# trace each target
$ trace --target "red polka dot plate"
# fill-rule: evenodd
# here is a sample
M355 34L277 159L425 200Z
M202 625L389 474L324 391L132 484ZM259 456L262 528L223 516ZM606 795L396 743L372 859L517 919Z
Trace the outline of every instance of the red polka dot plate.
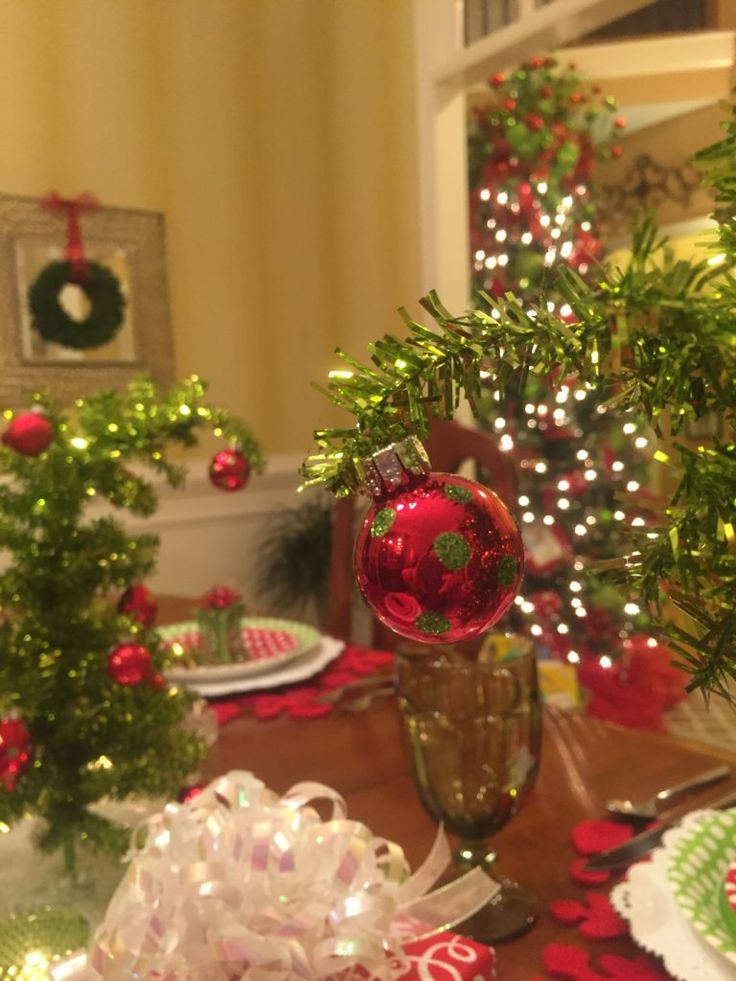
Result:
M194 621L186 621L157 628L165 646L169 648L170 654L166 676L169 681L179 683L226 681L271 673L316 648L320 641L320 632L309 625L287 620L261 617L246 617L241 620L241 639L246 658L229 663L199 663L200 635L198 624Z

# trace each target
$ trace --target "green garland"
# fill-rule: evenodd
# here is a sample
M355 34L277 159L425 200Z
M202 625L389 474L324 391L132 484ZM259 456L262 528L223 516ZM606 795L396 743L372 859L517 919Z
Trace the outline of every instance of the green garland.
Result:
M608 270L596 283L586 283L572 270L562 268L553 286L574 311L575 323L564 323L548 311L545 296L537 304L524 303L509 293L498 300L484 294L485 308L454 317L432 292L420 302L436 322L430 330L401 311L410 336L404 341L388 334L371 346L372 365L364 365L338 350L346 369L332 372L325 393L357 418L355 427L316 431L317 450L301 466L306 485L324 483L338 496L353 493L362 483L361 461L379 448L412 432L425 437L428 414L451 416L463 392L475 409L482 372L504 400L529 373L545 376L552 371L579 376L606 403L647 418L660 438L670 429L676 438L685 423L718 412L725 431L732 434L736 425L736 346L734 339L736 280L730 271L736 261L736 118L725 125L727 137L697 156L716 192L721 254L706 260L674 261L649 220L641 221L635 231L631 257L625 268ZM672 499L656 512L660 528L634 532L629 554L608 564L610 573L647 601L692 677L691 686L729 696L727 682L736 678L736 444L730 438L695 447L676 442L674 456L657 450L655 458L675 468L680 483ZM664 622L668 602L673 602L689 620L689 627ZM651 501L630 495L630 503L652 509Z
M34 327L47 342L52 342L79 350L98 347L110 341L119 330L123 322L126 302L118 279L109 269L99 263L88 262L84 278L75 274L72 263L68 261L53 261L44 267L28 291L28 299ZM91 304L90 313L85 320L79 321L69 316L59 302L59 293L66 284L76 284L84 291Z

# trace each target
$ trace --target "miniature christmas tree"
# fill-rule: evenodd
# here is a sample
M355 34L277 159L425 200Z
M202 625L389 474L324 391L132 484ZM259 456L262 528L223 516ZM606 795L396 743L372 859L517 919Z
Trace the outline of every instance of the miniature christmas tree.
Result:
M73 868L75 846L83 839L110 851L125 846L126 834L90 808L103 798L175 794L202 760L205 747L185 724L192 697L185 691L168 687L162 673L163 653L155 632L139 616L118 612L119 592L152 572L158 543L154 535L129 533L114 515L114 508L147 517L157 508L153 477L158 475L174 487L182 482L186 471L167 457L171 445L195 446L198 431L208 427L231 444L228 453L260 470L260 451L245 426L205 401L205 385L194 376L161 398L150 380L135 379L123 394L105 392L77 401L72 412L64 412L51 400L37 394L32 411L3 414L9 423L0 450L0 545L10 559L0 580L3 617L0 632L0 818L5 825L28 813L42 818L41 848L64 847L67 866ZM100 499L109 507L90 509Z

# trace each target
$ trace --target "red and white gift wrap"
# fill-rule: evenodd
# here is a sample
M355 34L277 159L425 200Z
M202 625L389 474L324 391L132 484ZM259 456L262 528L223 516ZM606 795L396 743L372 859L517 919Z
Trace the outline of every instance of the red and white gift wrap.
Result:
M133 976L155 981L299 981L323 979L389 981L416 979L459 981L493 978L493 960L487 949L442 931L472 915L493 897L500 887L478 868L438 890L430 891L448 862L449 848L443 834L439 834L425 862L410 876L402 848L347 817L345 802L333 789L317 783L299 783L279 799L249 772L235 771L215 781L186 803L171 803L134 834L128 870L94 936L86 958L78 956L52 968L53 981L129 981ZM312 803L323 801L332 813L324 822Z

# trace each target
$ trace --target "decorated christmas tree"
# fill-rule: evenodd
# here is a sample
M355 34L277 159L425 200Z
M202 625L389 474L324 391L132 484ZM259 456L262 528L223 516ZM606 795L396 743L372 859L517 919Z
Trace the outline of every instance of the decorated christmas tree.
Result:
M637 420L607 411L574 376L526 374L524 365L507 387L503 404L497 391L488 392L482 421L497 433L502 448L511 454L519 475L519 506L527 559L523 594L517 597L511 621L516 628L533 636L540 650L581 666L582 678L595 685L597 668L609 669L630 644L650 643L649 637L636 635L649 620L642 608L594 575L581 575L588 566L620 554L627 527L646 523L641 511L623 506L616 498L621 491L638 491L646 477L641 452L650 440ZM537 58L507 75L499 72L489 80L487 97L473 112L469 138L472 269L474 287L498 298L508 290L530 302L545 294L547 311L564 321L574 319L571 307L553 286L558 267L574 268L585 279L595 278L604 252L604 235L595 183L597 164L621 153L613 141L625 121L616 114L615 102L579 77L572 65L562 69L554 58ZM481 309L484 292L477 294Z
M166 685L162 648L153 629L146 595L129 589L153 570L158 539L148 534L130 534L114 514L116 510L147 517L156 509L156 478L175 486L182 482L186 471L168 458L172 446L194 447L199 430L210 429L229 444L213 460L210 475L214 485L230 490L244 485L251 467L261 469L260 450L245 426L205 400L205 385L194 376L162 397L148 379L134 380L123 394L105 392L80 400L67 413L45 396L35 395L32 410L3 413L8 424L0 448L0 544L9 560L0 579L0 819L6 827L29 813L42 819L41 846L47 849L63 846L68 867L73 867L75 848L83 840L113 851L125 847L128 835L92 808L103 798L175 794L202 761L205 745L186 723L192 700L187 692Z
M536 58L509 74L498 73L489 80L487 92L470 116L468 141L470 234L473 287L498 297L510 289L520 296L536 297L544 283L552 281L546 272L564 264L587 276L603 251L600 210L595 191L596 164L620 155L622 148L614 143L616 131L625 125L612 98L602 96L598 87L585 83L572 66L563 69L553 57ZM571 312L563 306L562 319Z

